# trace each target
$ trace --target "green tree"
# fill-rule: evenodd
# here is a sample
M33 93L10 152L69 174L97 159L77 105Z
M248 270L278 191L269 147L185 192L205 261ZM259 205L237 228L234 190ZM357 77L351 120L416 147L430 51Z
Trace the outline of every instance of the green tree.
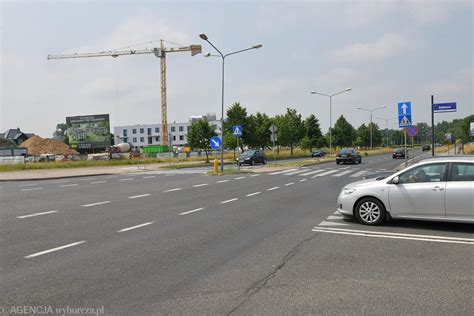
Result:
M301 142L301 147L310 151L314 148L323 146L325 142L324 142L319 123L319 120L312 113L304 122L305 136Z
M332 130L333 145L343 147L348 147L352 145L353 141L355 140L356 134L354 129L352 125L345 119L343 115L341 115L336 122Z
M278 129L278 142L280 145L290 147L290 155L293 155L293 148L299 144L304 136L305 132L305 127L300 114L294 109L287 108L287 112L282 116L277 116L276 120Z
M469 136L470 134L470 123L473 122L474 122L474 115L469 115L463 119L463 121L461 125L461 131L463 136L463 140L467 142L473 136Z
M200 149L205 151L206 157L206 162L209 163L210 141L212 137L217 135L212 127L207 120L199 120L192 123L190 133L187 134L188 142L192 149Z
M370 146L370 131L369 127L364 124L363 124L357 129L357 133L356 139L354 143L357 147L358 146L366 148Z
M270 128L272 121L270 117L263 113L258 112L254 115L249 116L249 124L253 133L252 141L251 142L253 147L258 148L262 148L269 147L271 142L270 141L271 135Z
M55 131L53 134L53 138L56 139L63 141L67 144L68 144L68 137L66 137L65 133L68 127L67 124L63 123L58 123Z
M228 108L226 113L227 117L224 126L224 130L225 134L229 134L232 135L232 127L236 125L242 126L243 132L241 139L240 146L243 152L244 145L248 144L249 140L251 142L252 132L249 128L248 123L248 118L247 111L245 107L241 106L240 102L236 102ZM231 146L234 142L234 141L226 137L224 137L227 142L225 145L227 147L236 148Z
M371 124L370 122L368 126L369 130L369 136L370 134L370 129L372 129L372 146L375 147L381 146L382 142L382 134L377 124L372 122ZM369 138L369 147L370 145L370 136Z

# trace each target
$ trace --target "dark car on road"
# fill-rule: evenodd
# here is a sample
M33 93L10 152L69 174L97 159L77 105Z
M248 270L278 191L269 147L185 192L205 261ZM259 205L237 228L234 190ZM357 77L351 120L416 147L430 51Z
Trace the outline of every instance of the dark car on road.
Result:
M322 150L316 150L312 152L311 157L324 157L326 154L326 152Z
M393 159L404 158L405 158L405 150L402 148L396 148L393 153L392 156ZM408 159L408 154L407 157Z
M258 149L256 150L248 150L241 154L239 158L237 159L237 163L239 166L243 164L254 165L258 163L266 164L266 157L263 151L262 151Z
M427 151L431 150L431 146L427 144L428 145L424 145L422 148L422 151Z
M341 149L336 156L336 162L337 164L349 162L354 164L359 163L360 165L361 161L361 157L357 150L353 149Z

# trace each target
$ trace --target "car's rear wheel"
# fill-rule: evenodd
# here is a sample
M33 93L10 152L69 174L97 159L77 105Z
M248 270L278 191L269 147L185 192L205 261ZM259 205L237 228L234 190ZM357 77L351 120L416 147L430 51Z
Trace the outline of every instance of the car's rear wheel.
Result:
M354 214L357 220L361 223L365 225L370 225L374 226L381 225L385 220L386 216L386 212L384 207L382 203L376 199L368 197L369 198L364 198L357 203Z
M267 164L267 160L265 158L263 161L263 165L266 165Z
M253 166L255 165L255 161L253 159L250 161L250 165Z

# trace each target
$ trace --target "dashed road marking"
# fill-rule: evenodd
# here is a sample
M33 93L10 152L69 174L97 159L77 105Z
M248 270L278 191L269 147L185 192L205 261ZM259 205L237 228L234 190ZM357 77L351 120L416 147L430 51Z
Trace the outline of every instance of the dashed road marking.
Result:
M261 175L258 174L254 174L254 175L249 176L251 177L257 177Z
M286 183L285 186L290 186L294 184L293 182L289 182L291 183Z
M26 215L18 216L15 218L22 219L32 217L34 217L44 215L55 213L59 212L56 210L52 210L54 211L50 211L37 213Z
M272 191L277 189L281 187L277 186L275 187L273 187L266 190L268 191Z
M163 191L164 192L170 192L179 191L183 189L181 188L173 188L175 189L171 189Z
M140 194L142 195L138 195L127 197L130 199L134 199L144 197L152 195L150 194Z
M70 182L70 180L61 180L59 181L54 181L50 183L52 184L57 184Z
M230 181L228 180L219 180L221 181L216 181L216 183L222 183Z
M117 233L125 232L128 231L139 228L153 224L155 222L151 221L153 222L149 222L145 223L130 227L121 229L122 230L117 231Z
M234 198L232 199L231 199L220 202L220 204L225 204L238 200L238 198Z
M23 184L17 186L19 187L25 187L37 185L36 183L31 183L29 184Z
M36 253L29 255L25 256L24 258L28 259L39 256L49 253L72 247L86 242L87 241L81 241L77 242L65 245L47 250Z
M126 178L122 179L119 179L119 181L125 181L134 180L134 178Z
M60 187L68 187L77 186L80 184L75 183L77 184L70 184L60 185Z
M91 184L98 184L105 183L108 181L96 181L94 182L89 183Z
M82 205L82 207L90 207L100 205L107 204L111 202L109 201L101 201L103 202L99 202L90 204Z
M201 183L203 184L198 184L192 186L194 187L199 187L206 186L209 184L205 183Z
M248 197L256 195L261 194L261 192L255 192L253 193L247 194L246 196Z
M203 210L205 208L198 208L196 209L195 209L188 211L180 213L179 215L185 215L196 212Z
M34 188L24 189L20 190L23 192L32 191L38 190L42 190L44 188L40 187L42 188Z
M157 177L153 175L154 176L147 176L141 177L144 179L153 178Z
M303 182L307 181L307 179L305 178L306 179L301 179L298 181Z
M235 180L245 179L247 177L244 176L239 177L235 178Z

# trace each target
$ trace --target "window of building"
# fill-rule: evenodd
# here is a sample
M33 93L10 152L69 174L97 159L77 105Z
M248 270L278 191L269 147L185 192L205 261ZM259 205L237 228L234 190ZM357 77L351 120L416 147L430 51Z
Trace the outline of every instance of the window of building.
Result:
M128 138L126 137L124 137L123 140L126 144L128 142Z
M132 129L132 134L136 134L137 133L137 129Z
M123 132L123 136L125 137L129 136L127 135L128 133L127 129L124 129Z
M137 138L135 137L134 136L132 140L134 144L135 143L137 142Z
M147 134L150 135L151 135L152 131L152 128L147 128Z
M140 137L140 142L144 142L144 137Z
M143 134L144 133L144 129L142 128L140 128L140 133Z
M160 136L156 136L155 139L156 142L159 142L160 140Z
M171 132L175 132L175 130L176 130L174 126L171 127Z
M179 140L183 141L184 139L184 135L180 135L179 138Z
M176 137L177 136L173 135L173 141L176 141Z
M159 132L159 127L156 127L155 129L155 133L159 133L160 131Z
M148 137L148 144L151 145L152 143L152 141L153 137Z
M184 131L184 126L179 126L179 131L182 132Z

